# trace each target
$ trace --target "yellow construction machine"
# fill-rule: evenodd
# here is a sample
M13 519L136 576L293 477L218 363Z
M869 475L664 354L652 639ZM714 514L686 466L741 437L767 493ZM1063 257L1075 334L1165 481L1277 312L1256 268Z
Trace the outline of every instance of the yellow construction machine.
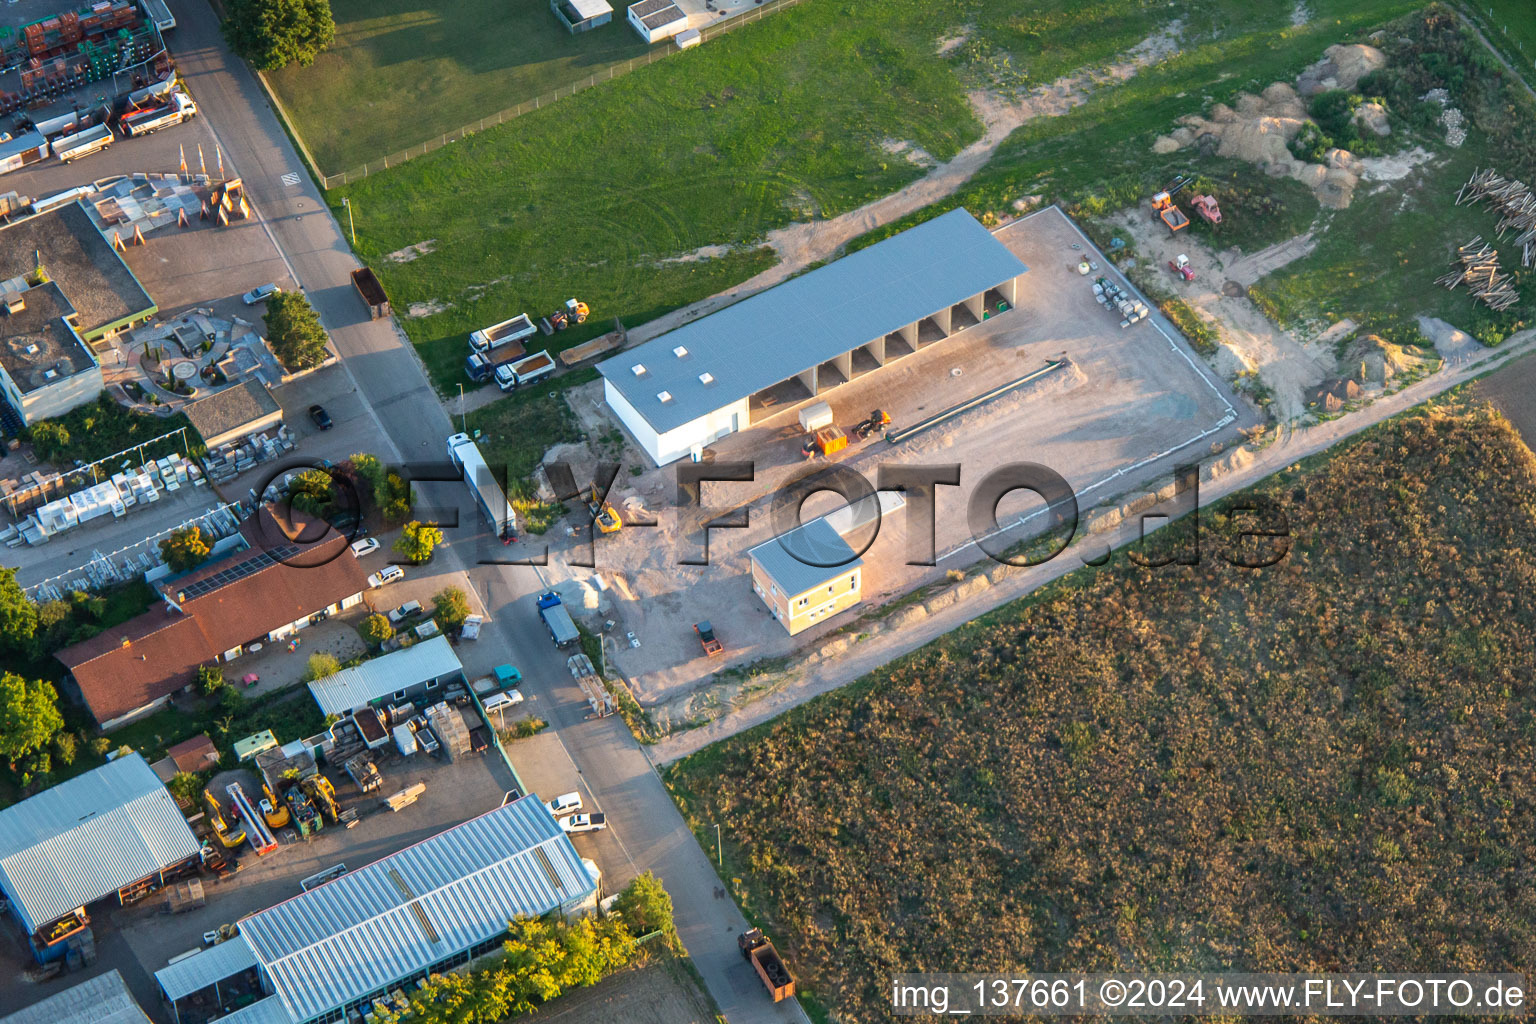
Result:
M211 792L205 790L204 796L209 809L209 820L222 846L227 849L232 849L242 844L247 839L244 830L236 825L233 829L228 825L223 817L220 805Z

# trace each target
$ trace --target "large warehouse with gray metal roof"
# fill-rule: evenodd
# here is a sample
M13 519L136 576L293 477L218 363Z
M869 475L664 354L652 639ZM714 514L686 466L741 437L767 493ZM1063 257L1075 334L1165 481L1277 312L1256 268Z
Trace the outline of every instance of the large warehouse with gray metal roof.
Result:
M751 297L600 363L607 403L657 465L671 463L724 436L781 413L950 336L1016 303L1017 281L1029 269L965 210L960 208Z
M132 753L45 791L0 812L0 885L11 910L32 938L38 959L50 959L46 947L67 935L71 916L106 896L130 900L157 887L168 877L195 864L201 847L168 791L141 755Z
M239 921L237 937L157 972L156 979L180 1021L182 1006L205 1005L210 992L221 1002L221 974L234 979L227 991L238 991L238 977L254 965L267 996L219 1020L252 1024L304 1024L345 1019L346 1012L413 980L454 968L500 947L511 919L556 913L577 914L596 907L597 871L580 858L570 840L536 796L526 796Z

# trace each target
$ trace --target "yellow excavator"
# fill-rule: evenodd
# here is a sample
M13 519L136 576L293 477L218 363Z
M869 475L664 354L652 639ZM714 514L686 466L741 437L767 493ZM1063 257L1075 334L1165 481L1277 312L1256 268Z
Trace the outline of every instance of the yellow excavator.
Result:
M290 821L290 813L286 805L280 800L275 797L269 786L263 783L263 791L266 798L261 801L260 808L261 812L269 828L277 829L287 826Z
M204 796L209 808L209 820L222 846L227 849L232 849L242 844L247 839L244 830L236 825L233 829L227 824L222 814L220 805L211 792L205 790Z
M325 776L317 774L301 781L301 788L333 824L339 820L340 808L335 796L335 789Z
M622 529L622 521L610 502L600 501L595 483L591 487L590 498L585 502L600 532L604 534L616 533Z

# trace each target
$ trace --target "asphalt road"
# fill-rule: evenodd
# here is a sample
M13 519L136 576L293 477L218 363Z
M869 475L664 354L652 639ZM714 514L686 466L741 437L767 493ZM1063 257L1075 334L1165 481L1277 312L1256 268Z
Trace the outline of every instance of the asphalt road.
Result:
M635 869L656 871L673 897L680 934L712 994L732 1024L806 1020L797 1003L772 1004L736 948L735 935L748 927L699 844L695 841L642 750L618 718L586 721L586 705L536 613L533 599L543 586L532 568L474 564L480 549L501 550L472 519L464 487L429 483L421 488L424 503L461 505L461 521L476 528L453 531L448 555L468 570L492 617L485 639L507 650L549 713L548 718ZM358 264L253 76L224 46L213 11L195 1L178 7L178 25L169 42L204 116L199 130L210 131L224 152L227 168L240 175L284 258L321 316L384 441L403 460L442 459L444 441L455 429L410 347L392 320L372 320L351 285L349 274Z

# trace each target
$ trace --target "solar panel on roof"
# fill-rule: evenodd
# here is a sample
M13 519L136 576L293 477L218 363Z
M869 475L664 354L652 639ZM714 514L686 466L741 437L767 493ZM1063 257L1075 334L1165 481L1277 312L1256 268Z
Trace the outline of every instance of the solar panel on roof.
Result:
M211 593L231 583L249 576L269 566L286 560L298 554L300 550L297 546L286 545L263 551L252 557L178 589L183 600Z

